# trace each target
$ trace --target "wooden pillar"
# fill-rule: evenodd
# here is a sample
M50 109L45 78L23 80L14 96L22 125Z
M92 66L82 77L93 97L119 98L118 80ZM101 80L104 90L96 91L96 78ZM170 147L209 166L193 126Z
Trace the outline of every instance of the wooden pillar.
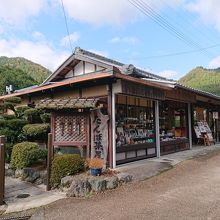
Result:
M4 204L4 200L5 186L5 136L0 136L0 205L3 205Z
M112 168L113 168L113 148L112 133L113 135L112 130L113 125L112 120L112 87L111 83L108 87L108 107L109 123L108 129L109 141L109 167Z
M156 145L157 153L157 157L160 157L160 132L159 128L160 130L159 125L159 101L155 101L155 131Z
M115 108L115 94L113 91L112 96L112 146L113 150L112 148L113 155L112 160L113 160L113 164L112 168L116 168L116 135L115 120L115 113L116 115Z
M189 145L191 150L192 148L192 121L191 118L192 120L191 111L191 105L192 104L188 103L188 127L189 141Z
M50 132L48 135L48 143L47 147L48 151L47 160L47 188L46 186L47 191L51 190L50 180L51 174L51 167L53 156L53 148L52 135Z

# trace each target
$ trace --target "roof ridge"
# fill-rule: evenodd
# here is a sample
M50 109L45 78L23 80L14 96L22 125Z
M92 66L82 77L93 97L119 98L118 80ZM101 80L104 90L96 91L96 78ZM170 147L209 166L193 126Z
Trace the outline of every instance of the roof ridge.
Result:
M128 66L133 66L134 71L136 71L136 73L137 74L142 74L143 76L150 77L157 79L164 80L168 80L167 78L159 76L159 75L152 73L149 72L141 68L138 68L136 67L132 64L125 64L120 62L106 57L95 53L87 50L85 50L79 47L76 47L74 53L75 54L79 54L92 57L96 59L98 59L111 64L112 65L116 65L120 67ZM135 75L135 72L132 73L134 73Z

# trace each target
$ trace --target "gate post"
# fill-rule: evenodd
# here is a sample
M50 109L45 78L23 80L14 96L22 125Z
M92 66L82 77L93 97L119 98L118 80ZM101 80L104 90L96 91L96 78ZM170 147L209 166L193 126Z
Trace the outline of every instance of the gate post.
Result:
M0 136L0 205L3 205L4 204L4 200L5 186L5 136Z
M53 155L53 148L52 137L52 133L49 133L48 136L48 143L47 147L48 151L47 160L47 185L46 189L47 191L51 190L50 180L51 174L51 167Z

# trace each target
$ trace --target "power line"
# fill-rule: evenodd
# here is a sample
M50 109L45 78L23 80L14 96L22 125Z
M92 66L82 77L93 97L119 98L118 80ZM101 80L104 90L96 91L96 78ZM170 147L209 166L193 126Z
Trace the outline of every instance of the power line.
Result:
M69 29L67 21L67 18L64 5L63 2L63 0L61 0L61 3L64 16L65 24L68 37L69 41L70 49L71 49L71 53L73 53L73 47L71 42Z
M220 46L220 44L215 44L217 45L213 45L208 47L201 48L197 50L185 51L173 53L160 55L154 55L146 57L140 58L142 59L146 59L159 58L168 57L182 55L187 54L200 52L211 48L215 48ZM139 59L133 59L136 60L141 60Z
M146 3L141 0L128 0L130 3L144 14L149 17L160 26L167 31L172 35L173 35L180 40L185 42L186 44L192 48L201 49L201 46L176 28L176 27L171 24L164 18L159 14L151 7ZM207 55L207 51L206 50L202 50L202 52L206 55Z

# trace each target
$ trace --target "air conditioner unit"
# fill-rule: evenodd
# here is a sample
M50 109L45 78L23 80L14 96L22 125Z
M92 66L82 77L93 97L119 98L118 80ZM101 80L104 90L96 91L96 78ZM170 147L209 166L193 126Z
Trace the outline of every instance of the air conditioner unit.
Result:
M6 93L9 94L13 93L14 89L13 90L13 85L8 85L10 86L6 86Z

